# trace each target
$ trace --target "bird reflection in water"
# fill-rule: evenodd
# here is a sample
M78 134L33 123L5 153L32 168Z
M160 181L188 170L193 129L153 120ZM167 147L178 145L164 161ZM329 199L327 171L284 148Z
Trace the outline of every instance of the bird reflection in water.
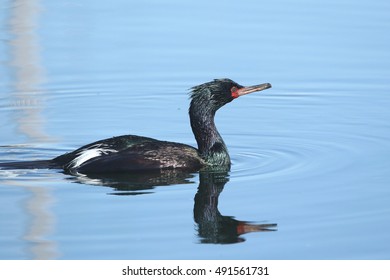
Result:
M194 183L190 180L195 176L193 174L184 172L178 172L174 170L158 170L154 171L149 171L133 173L94 173L86 175L80 174L74 177L69 177L69 180L84 184L101 186L112 187L115 191L108 194L117 195L136 195L153 193L153 189L157 186L167 186L175 184L187 184Z
M197 225L198 235L201 243L208 243L223 244L236 243L246 241L240 236L246 233L255 232L267 232L276 231L277 223L270 223L258 224L250 222L238 220L231 216L225 216L220 213L218 209L218 200L220 195L229 179L229 173L226 171L218 171L208 170L199 172L199 178L200 180L198 190L194 198L194 220ZM72 180L85 184L105 186L113 188L115 191L109 194L118 195L136 195L152 193L155 186L164 186L176 184L185 184L194 183L190 180L194 178L194 174L170 170L162 170L157 172L149 172L133 174L90 174L69 178Z
M266 224L255 224L250 222L237 220L231 216L225 216L220 213L218 209L218 202L219 196L223 190L225 184L229 181L227 172L204 172L200 171L200 181L198 190L195 196L194 213L194 219L198 226L198 233L202 243L213 243L224 244L242 242L246 240L240 236L243 234L251 232L256 232L275 231L277 224L272 223Z

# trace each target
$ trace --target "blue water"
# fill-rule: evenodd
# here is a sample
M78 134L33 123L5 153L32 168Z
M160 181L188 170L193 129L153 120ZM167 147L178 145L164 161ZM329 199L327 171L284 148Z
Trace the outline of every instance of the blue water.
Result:
M321 3L307 1L198 1L191 3L176 0L166 1L21 1L1 0L0 16L0 162L51 158L96 140L129 133L196 145L188 121L188 88L215 78L228 77L243 85L271 82L273 89L239 98L219 111L216 118L218 128L228 146L233 163L230 174L189 174L172 180L172 173L162 178L90 178L65 175L59 170L0 170L0 259L390 259L390 36L390 3L384 0L372 1L331 0ZM240 230L245 224L252 232L240 235L232 233L238 223ZM218 198L218 204L209 202L211 197Z

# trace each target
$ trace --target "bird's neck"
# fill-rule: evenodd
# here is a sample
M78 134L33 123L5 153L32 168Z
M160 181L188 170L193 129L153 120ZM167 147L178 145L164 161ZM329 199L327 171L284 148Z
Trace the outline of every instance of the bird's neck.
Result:
M215 125L214 120L215 112L202 108L198 108L192 104L189 111L192 130L196 139L198 146L198 150L201 157L210 165L215 166L219 166L230 167L230 159L227 148L224 142Z

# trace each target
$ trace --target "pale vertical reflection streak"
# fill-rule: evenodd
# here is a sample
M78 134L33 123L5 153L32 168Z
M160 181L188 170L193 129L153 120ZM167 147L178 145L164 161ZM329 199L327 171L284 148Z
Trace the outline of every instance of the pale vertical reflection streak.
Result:
M49 137L45 132L43 126L45 121L42 115L42 107L44 104L44 93L41 86L44 81L44 71L41 65L39 42L37 33L38 19L40 8L37 0L14 0L9 23L9 27L11 35L10 46L10 63L11 69L14 74L13 84L14 90L14 100L12 103L14 107L15 122L19 131L23 134L28 137L29 141L48 141Z
M29 242L28 250L32 259L55 259L58 255L56 242L47 237L54 231L55 217L50 210L54 200L53 196L47 188L39 186L24 186L24 188L30 192L30 196L26 200L24 204L24 208L28 214L29 221L28 221L25 233L23 237L25 240Z
M49 136L45 133L43 128L44 120L42 116L42 108L44 104L44 92L41 88L44 78L44 72L40 60L39 52L40 50L37 32L39 11L40 12L39 0L13 0L12 5L9 22L9 31L11 34L10 47L10 70L14 75L13 83L14 91L12 104L14 105L15 122L19 131L27 137L30 142L40 142L50 140ZM33 184L28 182L22 184L16 181L12 184L18 187L22 187L30 194L24 203L24 207L28 220L23 237L28 243L27 251L31 255L27 258L38 259L52 259L58 257L56 243L48 238L48 235L53 232L54 228L55 218L50 209L53 199L52 195L48 188Z

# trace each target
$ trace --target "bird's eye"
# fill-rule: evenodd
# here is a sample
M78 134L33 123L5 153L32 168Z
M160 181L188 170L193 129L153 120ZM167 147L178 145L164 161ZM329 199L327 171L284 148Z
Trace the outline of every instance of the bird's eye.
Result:
M238 89L236 86L233 86L231 89L231 95L233 98L237 98L238 96L238 91L237 93Z

